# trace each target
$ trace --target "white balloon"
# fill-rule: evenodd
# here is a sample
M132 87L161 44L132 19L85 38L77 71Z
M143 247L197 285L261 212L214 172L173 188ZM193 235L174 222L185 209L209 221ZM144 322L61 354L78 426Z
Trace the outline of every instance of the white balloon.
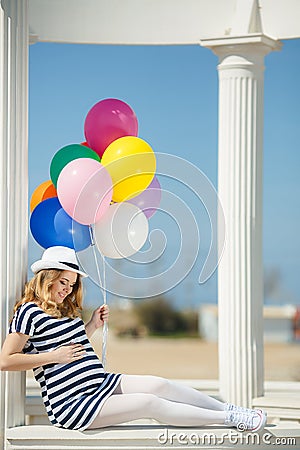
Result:
M137 252L144 244L147 238L149 230L148 220L143 212L136 206L126 202L111 204L107 211L98 222L94 225L94 235L96 245L101 254L110 258L125 258L130 256Z

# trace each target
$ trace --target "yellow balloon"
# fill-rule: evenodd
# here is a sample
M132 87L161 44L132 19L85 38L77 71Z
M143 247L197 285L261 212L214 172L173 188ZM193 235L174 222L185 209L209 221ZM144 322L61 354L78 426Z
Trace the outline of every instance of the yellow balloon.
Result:
M150 145L142 139L134 136L126 136L115 140L106 149L101 160L101 164L105 166L111 177L113 182L113 194L112 199L116 202L120 202L134 197L138 195L148 187L154 176L156 169L156 160L155 155Z

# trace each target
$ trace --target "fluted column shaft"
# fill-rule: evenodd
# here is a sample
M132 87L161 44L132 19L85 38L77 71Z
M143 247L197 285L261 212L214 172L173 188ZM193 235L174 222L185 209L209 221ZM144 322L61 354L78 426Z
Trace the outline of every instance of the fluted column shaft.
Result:
M0 7L0 88L1 92L0 103L0 176L1 187L0 194L0 221L1 225L0 240L0 317L1 326L0 341L1 347L7 332L13 306L17 298L20 298L27 273L27 253L28 221L27 217L28 193L27 141L28 129L27 115L28 103L28 17L27 10L28 4L27 0L2 0ZM6 373L0 371L0 447L5 449L5 428L24 423L25 385L25 374L14 372Z
M252 37L223 39L218 41L209 41L204 44L211 48L219 57L219 150L218 173L218 191L225 215L226 225L226 241L225 250L218 271L219 351L219 367L220 393L225 400L251 407L252 399L263 394L264 372L263 367L263 283L262 242L262 196L263 132L263 85L264 57L270 51L276 48L277 43L261 34Z

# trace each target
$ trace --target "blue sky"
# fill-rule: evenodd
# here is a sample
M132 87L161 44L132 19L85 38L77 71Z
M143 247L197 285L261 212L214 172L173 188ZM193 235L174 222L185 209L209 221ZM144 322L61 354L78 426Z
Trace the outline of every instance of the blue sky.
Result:
M198 167L217 187L217 143L218 97L217 58L211 51L198 46L105 46L38 43L30 46L29 124L29 197L38 185L49 178L49 169L52 157L63 146L84 141L83 125L87 112L97 102L105 98L115 98L123 100L135 110L139 124L139 136L147 141L155 152L162 152L182 157ZM300 164L299 140L300 98L299 81L300 55L300 40L284 41L283 50L268 55L265 60L264 203L264 263L266 274L276 270L281 275L272 301L300 303L299 283L300 253L300 210L299 206L300 188L299 174ZM177 287L166 294L180 307L190 306L205 302L216 302L217 290L216 274L204 285L198 285L198 275L209 241L208 225L203 209L174 183L171 187L176 195L183 195L201 222L201 235L203 250L189 276ZM167 227L168 249L165 260L174 256L172 252L177 244L176 230L172 236L172 228L158 212L150 221L150 228ZM29 234L29 263L39 257L42 250ZM94 304L96 292L91 283L86 285L88 303ZM125 264L119 260L118 265Z

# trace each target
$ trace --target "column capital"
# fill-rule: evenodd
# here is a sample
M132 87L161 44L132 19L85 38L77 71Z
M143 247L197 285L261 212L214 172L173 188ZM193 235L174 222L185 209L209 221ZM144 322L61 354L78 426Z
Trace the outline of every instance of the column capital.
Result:
M39 37L38 35L31 32L29 34L29 45L32 45L38 42L39 41Z
M254 54L264 56L270 52L280 50L283 44L278 40L266 35L262 33L254 33L241 36L228 36L217 38L202 39L200 42L201 46L211 49L214 53L222 59L223 58L229 55L235 54L240 55L245 55Z

